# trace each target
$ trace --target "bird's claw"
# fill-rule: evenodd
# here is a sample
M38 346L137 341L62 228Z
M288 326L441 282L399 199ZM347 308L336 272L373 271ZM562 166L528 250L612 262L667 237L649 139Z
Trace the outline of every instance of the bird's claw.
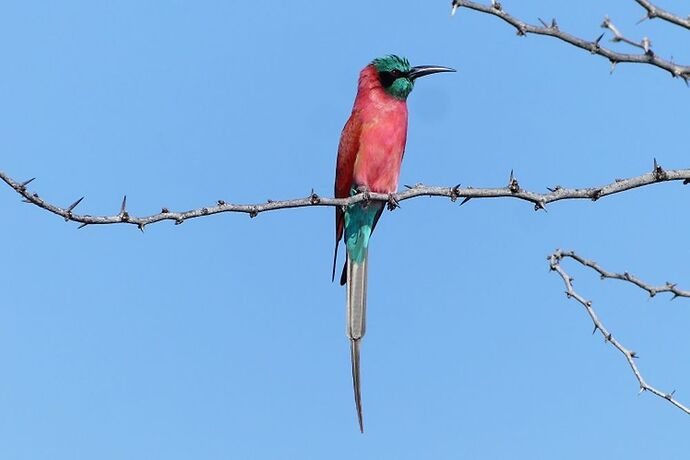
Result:
M356 189L357 193L362 195L363 197L362 205L363 207L367 207L370 201L370 191L368 187L364 185L360 185L356 187Z
M389 194L387 203L387 207L389 211L393 211L395 209L400 207L399 201L395 195L393 194Z

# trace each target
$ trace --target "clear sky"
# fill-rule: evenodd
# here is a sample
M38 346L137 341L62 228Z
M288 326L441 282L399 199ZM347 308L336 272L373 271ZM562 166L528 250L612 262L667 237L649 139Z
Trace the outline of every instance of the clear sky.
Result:
M655 284L673 280L688 289L688 189L674 182L591 202L560 202L541 212L518 200L472 201L462 207L445 199L415 198L383 217L371 242L368 334L361 349L365 435L357 431L344 320L345 290L330 281L333 239L332 208L285 210L257 216L226 214L175 225L159 222L142 233L132 226L78 227L25 203L7 186L0 187L2 262L0 266L0 458L10 460L61 459L474 459L687 458L689 417L651 394L637 395L637 384L622 356L595 335L582 307L564 297L562 281L547 270L546 256L557 247L573 249L615 271L629 271ZM524 188L541 191L550 186L592 186L650 171L655 156L664 168L688 168L688 88L655 67L621 64L611 76L608 61L545 37L521 37L497 19L462 10L451 19L449 2L396 2L40 1L3 1L0 13L0 169L20 180L37 177L31 189L61 206L87 195L77 210L91 214L115 214L125 193L132 214L191 209L223 200L243 203L332 193L337 139L351 109L359 70L375 57L395 52L414 63L454 66L459 72L420 79L409 101L410 129L400 184L504 186L512 168ZM643 291L566 264L580 292L593 301L603 321L622 342L640 354L639 366L649 382L690 404L690 304L662 296L649 300ZM657 22L634 23L644 14L635 3L504 1L504 8L532 22L556 16L561 27L587 38L597 37L605 14L634 39L649 35L658 53L689 64L688 33ZM687 14L686 2L666 0L662 6Z

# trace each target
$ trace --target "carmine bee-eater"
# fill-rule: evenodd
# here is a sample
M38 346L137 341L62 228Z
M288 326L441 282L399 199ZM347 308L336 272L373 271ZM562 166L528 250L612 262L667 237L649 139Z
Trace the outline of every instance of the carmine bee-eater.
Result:
M408 114L406 100L413 88L416 78L440 72L454 72L454 69L438 66L423 66L411 67L407 59L392 55L374 59L360 72L358 90L351 115L342 131L338 151L335 185L335 197L345 198L363 191L390 194L397 191L400 169L407 137ZM346 260L340 281L341 285L347 284L347 335L350 339L352 375L355 401L360 431L363 432L362 407L360 385L360 343L365 333L366 298L367 288L367 259L369 239L384 209L385 202L361 202L344 208L336 207L336 242L332 277L335 278L338 244L345 234Z

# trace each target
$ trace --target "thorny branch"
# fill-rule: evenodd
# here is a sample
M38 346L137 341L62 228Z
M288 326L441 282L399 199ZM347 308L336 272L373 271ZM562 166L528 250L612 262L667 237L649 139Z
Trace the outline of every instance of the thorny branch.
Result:
M642 19L650 19L659 18L666 21L684 28L690 29L690 15L686 18L682 18L679 16L669 12L654 5L649 0L634 0L647 11L647 15Z
M690 78L690 66L676 64L672 61L661 58L654 53L651 48L651 42L646 36L639 43L624 37L613 24L609 18L605 18L601 26L611 31L614 35L612 42L624 42L642 49L643 54L635 54L621 53L599 45L604 33L592 40L583 39L560 30L555 18L549 24L539 19L543 26L537 26L528 24L506 12L497 0L492 0L490 6L466 0L452 0L452 14L462 7L498 17L514 27L520 36L531 34L551 36L577 47L608 59L611 63L611 72L618 63L636 63L652 65L667 71L674 77L680 77L687 85ZM649 8L647 17L659 17L674 23L678 23L672 18L679 20L679 25L684 26L690 19L684 20L653 6L649 2L642 0L635 0L643 6L648 5L655 12L651 14Z
M646 291L652 297L659 293L669 292L673 294L672 299L679 297L683 297L690 298L690 291L678 289L675 283L666 282L663 286L654 286L646 283L628 272L620 273L611 272L604 269L594 261L583 258L572 251L560 251L559 255L559 259L570 258L587 267L591 268L600 274L601 279L616 279L628 282Z
M665 288L655 288L650 286L634 277L612 273L602 269L595 263L582 258L571 252L557 250L548 257L550 269L558 273L566 287L566 296L579 302L586 310L594 324L594 332L599 331L606 342L611 344L623 354L640 386L640 393L647 391L666 400L690 416L690 409L674 398L675 390L670 393L665 393L647 383L640 371L635 361L637 354L620 343L604 325L592 307L592 301L586 299L573 289L573 279L561 266L561 262L564 258L568 257L596 270L604 277L622 279L630 282L652 293L666 291L673 292L675 297L688 292L678 290L679 294L670 288L676 289L674 285L667 284Z
M186 211L175 212L163 207L160 213L139 217L130 215L126 209L126 195L118 214L106 216L96 216L74 213L74 209L82 202L84 196L65 208L50 203L35 193L30 192L27 187L34 179L19 183L0 170L0 179L22 196L24 202L35 205L69 221L80 223L80 228L89 225L114 224L123 223L135 225L142 231L146 225L166 220L180 224L189 219L227 212L247 213L251 217L256 217L259 213L280 209L316 206L344 206L360 202L375 201L382 201L387 203L389 209L396 209L401 201L421 196L449 197L452 202L463 197L462 205L471 199L509 197L533 203L535 210L545 209L548 203L571 199L588 199L594 201L606 196L661 182L681 181L685 184L690 184L690 169L665 170L654 160L652 172L625 179L617 179L611 183L597 187L568 189L558 185L552 188L546 193L533 192L522 189L511 171L508 183L505 187L493 188L479 188L455 186L449 187L416 185L406 186L407 190L392 194L384 194L365 191L348 198L324 198L313 192L305 198L277 201L269 200L263 203L251 204L232 204L220 199L214 205Z

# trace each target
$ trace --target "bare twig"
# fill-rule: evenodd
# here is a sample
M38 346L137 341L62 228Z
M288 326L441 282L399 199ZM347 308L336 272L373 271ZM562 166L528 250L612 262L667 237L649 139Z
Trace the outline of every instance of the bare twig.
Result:
M592 302L587 300L574 290L573 285L573 278L567 273L563 269L560 264L564 257L569 257L595 269L599 273L608 277L616 278L615 274L611 274L605 270L597 268L596 264L592 262L584 263L585 259L575 256L574 253L557 250L547 258L551 270L557 272L564 282L566 289L566 296L571 299L574 299L584 307L594 324L594 333L598 330L606 342L610 343L619 351L623 354L640 386L640 392L648 391L653 394L666 400L690 416L690 409L678 401L674 397L675 391L670 393L665 393L648 384L641 374L635 361L637 354L620 343L604 325L597 315L592 306ZM640 281L638 285L638 283L625 278L621 278L631 282L644 288L646 284Z
M620 53L600 45L603 34L593 40L586 40L575 36L561 30L555 20L548 24L542 20L543 27L529 24L507 13L499 2L493 0L491 5L482 4L466 0L452 0L452 13L462 7L498 17L515 28L518 35L523 36L527 34L545 35L557 38L574 46L606 58L611 62L613 69L617 63L636 63L652 65L667 71L674 77L679 77L687 84L690 77L690 66L679 65L669 60L661 58L650 50L650 43L648 39L644 39L639 44L631 40L623 39L621 34L614 35L614 41L623 41L646 49L644 54L634 54ZM604 26L610 30L610 27Z
M544 209L548 203L571 199L586 199L595 201L603 197L660 182L681 181L685 184L690 183L690 169L664 170L655 161L652 172L625 179L618 179L611 183L597 187L568 189L558 186L549 189L548 193L533 192L522 189L512 172L507 186L498 188L479 188L454 186L450 187L415 185L402 192L392 194L372 193L360 193L348 198L324 198L313 192L304 198L276 201L271 200L258 204L232 204L219 199L215 205L181 212L173 212L163 207L160 213L142 217L132 216L125 210L126 196L118 214L107 216L78 215L72 212L81 199L66 208L54 205L27 189L28 182L17 182L0 170L0 178L22 196L24 201L35 205L67 220L82 224L80 228L86 225L113 224L124 223L135 225L142 231L146 225L169 219L179 225L186 220L220 213L233 212L245 213L254 218L260 213L280 209L316 206L344 206L364 201L384 201L391 207L398 207L401 201L421 196L447 197L454 201L464 197L463 204L470 199L511 197L532 203L535 210Z
M679 289L675 283L666 282L663 286L654 286L649 284L627 272L621 273L610 272L604 269L594 261L583 258L572 251L558 251L559 259L570 258L587 267L591 268L600 274L601 279L616 279L628 282L646 291L652 297L659 293L663 293L667 292L673 294L672 300L678 297L683 297L690 298L690 291L683 290Z
M629 39L623 35L617 27L613 23L608 16L604 18L601 27L609 30L613 35L612 42L622 42L626 43L630 45L641 49L647 54L653 53L651 49L651 42L648 37L645 37L639 42Z
M644 19L650 19L659 18L668 22L690 30L690 17L684 18L669 12L652 4L649 0L634 0L645 9L647 13Z

